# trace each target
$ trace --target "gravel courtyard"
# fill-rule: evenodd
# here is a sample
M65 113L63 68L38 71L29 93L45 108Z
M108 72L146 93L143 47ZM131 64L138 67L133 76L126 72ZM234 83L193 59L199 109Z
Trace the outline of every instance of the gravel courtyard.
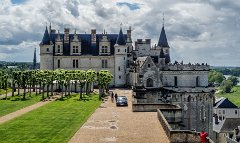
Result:
M124 95L128 97L129 107L116 107L115 100L113 104L109 96L108 100L101 104L100 108L97 109L87 121L76 133L68 143L104 143L108 142L123 143L170 143L162 127L157 118L157 114L154 112L132 112L131 102L132 100L132 90L117 89L115 90L111 90L119 95Z

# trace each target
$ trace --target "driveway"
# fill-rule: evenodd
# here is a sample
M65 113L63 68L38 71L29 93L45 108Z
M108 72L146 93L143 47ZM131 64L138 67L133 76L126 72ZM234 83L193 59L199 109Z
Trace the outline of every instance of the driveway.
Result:
M109 142L124 143L170 143L162 127L157 118L157 112L132 112L132 108L131 104L132 98L132 90L118 89L113 90L113 92L119 95L124 95L128 97L129 107L116 107L115 100L112 104L110 97L103 103L101 105L92 115L87 121L75 134L69 142L70 143L105 143Z

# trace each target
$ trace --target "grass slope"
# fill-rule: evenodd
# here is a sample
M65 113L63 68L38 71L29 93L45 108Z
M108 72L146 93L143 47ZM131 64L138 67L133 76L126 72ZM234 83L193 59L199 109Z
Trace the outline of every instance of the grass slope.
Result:
M41 97L42 96L38 96L32 95L32 97L29 97L27 94L26 98L27 99L23 101L22 98L22 96L19 96L9 97L8 100L0 100L0 117L10 113L18 110L31 105L36 103L40 101Z
M223 97L227 98L232 102L238 106L240 107L240 86L235 86L234 88L233 86L231 93L222 93L224 94L218 93L216 94L218 98L219 97Z
M100 105L101 101L98 100L98 96L94 95L85 99L89 101L78 101L79 96L72 97L63 101L55 101L48 104L44 106L30 112L20 117L1 125L0 126L0 138L1 138L0 142L3 143L31 142L31 143L35 142L40 143L58 143L67 142L82 125L95 110Z

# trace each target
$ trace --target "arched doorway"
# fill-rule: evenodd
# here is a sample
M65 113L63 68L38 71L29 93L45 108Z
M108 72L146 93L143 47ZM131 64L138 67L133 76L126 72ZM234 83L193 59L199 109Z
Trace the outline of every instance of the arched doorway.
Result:
M153 87L153 80L150 78L148 78L146 84L147 87Z

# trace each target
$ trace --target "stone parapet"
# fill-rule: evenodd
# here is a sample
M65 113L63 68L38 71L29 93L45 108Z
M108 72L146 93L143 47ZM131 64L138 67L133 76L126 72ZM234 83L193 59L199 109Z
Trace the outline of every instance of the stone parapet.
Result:
M180 70L178 71L182 70L191 71L197 70L202 71L200 70L206 71L210 70L210 66L205 64L192 64L188 63L190 64L169 64L164 67L163 70Z

